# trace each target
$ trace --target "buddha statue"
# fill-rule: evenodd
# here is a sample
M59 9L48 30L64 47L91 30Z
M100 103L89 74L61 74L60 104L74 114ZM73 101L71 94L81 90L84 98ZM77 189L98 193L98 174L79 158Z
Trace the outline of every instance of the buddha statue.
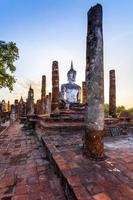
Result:
M61 86L61 101L65 102L67 108L69 108L70 104L73 103L80 103L81 93L81 87L79 85L75 84L76 78L76 72L73 67L73 63L71 60L71 65L70 69L67 74L68 82L69 83L63 84Z

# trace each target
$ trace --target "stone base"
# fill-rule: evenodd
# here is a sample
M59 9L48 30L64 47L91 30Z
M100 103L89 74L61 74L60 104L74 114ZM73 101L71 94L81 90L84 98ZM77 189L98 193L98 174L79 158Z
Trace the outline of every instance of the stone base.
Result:
M57 108L53 111L52 112L50 115L50 117L56 117L60 115L60 111L59 108Z
M105 159L104 150L104 146L102 141L104 134L104 132L102 131L91 131L87 129L85 130L84 143L84 153L89 159L96 160L103 160Z

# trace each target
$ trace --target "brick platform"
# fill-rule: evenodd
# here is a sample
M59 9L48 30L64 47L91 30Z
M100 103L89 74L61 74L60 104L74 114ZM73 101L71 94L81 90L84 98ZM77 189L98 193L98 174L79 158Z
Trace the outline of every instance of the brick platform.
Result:
M0 136L0 199L3 200L63 200L65 199L64 195L59 179L53 172L53 171L50 167L49 163L46 158L44 150L41 144L38 140L36 136L31 134L31 132L26 132L21 130L21 125L14 123L4 134Z
M127 136L111 137L105 138L105 151L107 158L105 161L100 161L98 162L92 161L83 156L82 151L82 130L81 133L79 128L76 132L61 132L57 130L55 135L55 131L47 131L45 135L44 134L42 138L46 153L54 169L59 176L62 182L62 185L69 200L117 200L133 200L133 147L130 143Z

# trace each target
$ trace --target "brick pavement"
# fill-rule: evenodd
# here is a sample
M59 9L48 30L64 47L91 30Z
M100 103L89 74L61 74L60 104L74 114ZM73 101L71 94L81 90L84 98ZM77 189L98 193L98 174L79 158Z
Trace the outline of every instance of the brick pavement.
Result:
M42 136L47 155L55 166L55 170L60 176L64 181L63 185L66 192L70 199L79 200L133 200L133 143L130 142L128 136L106 137L105 140L105 151L107 158L106 160L97 162L89 160L83 155L82 150L82 140L83 132L78 130L72 133L68 128L67 132L63 132L58 130L52 134L52 131L48 131Z
M61 186L59 180L50 167L49 163L46 158L43 147L36 137L36 136L30 133L31 132L22 131L20 123L15 122L6 132L3 136L0 136L0 199L3 200L63 200L65 199L63 191Z

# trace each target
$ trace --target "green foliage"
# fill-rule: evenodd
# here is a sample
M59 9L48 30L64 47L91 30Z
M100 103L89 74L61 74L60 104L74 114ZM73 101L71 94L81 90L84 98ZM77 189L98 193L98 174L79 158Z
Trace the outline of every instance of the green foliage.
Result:
M127 110L131 113L133 113L133 107L131 108L130 108Z
M133 113L133 107L132 107L128 109L124 108L126 107L122 105L117 107L116 108L116 112L119 117L119 114L124 111L130 111L128 112ZM108 116L109 112L109 104L105 103L104 106L104 110L105 114L107 114Z
M14 65L14 63L19 57L19 53L18 48L17 48L15 43L12 42L6 43L2 41L0 41L0 88L7 87L11 92L13 89L13 85L16 81L16 80L13 74L15 72L16 68Z
M118 115L122 112L126 110L127 109L123 106L118 106L116 109L116 111Z
M105 103L104 106L104 110L105 114L109 114L109 104Z

